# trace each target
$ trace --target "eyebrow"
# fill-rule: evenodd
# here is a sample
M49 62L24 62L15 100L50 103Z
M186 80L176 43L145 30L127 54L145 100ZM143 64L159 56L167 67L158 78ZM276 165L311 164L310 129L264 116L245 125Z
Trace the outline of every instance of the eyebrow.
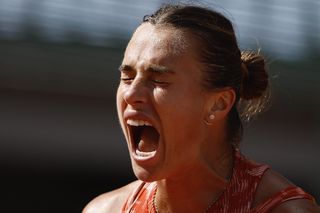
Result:
M131 66L127 65L120 65L118 69L120 72L123 71L133 71L133 68Z
M167 73L174 74L175 72L171 69L165 66L153 64L151 64L146 70L146 71L156 73ZM122 71L133 71L135 70L132 66L128 65L120 65L119 69L120 73Z

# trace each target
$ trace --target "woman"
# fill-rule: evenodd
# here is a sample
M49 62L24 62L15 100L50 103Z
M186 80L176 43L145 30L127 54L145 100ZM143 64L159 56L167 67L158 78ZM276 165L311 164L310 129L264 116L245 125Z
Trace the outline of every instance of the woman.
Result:
M150 16L146 16L133 35L126 49L123 61L120 67L121 79L117 94L117 106L120 123L127 141L134 172L139 180L117 190L101 195L89 203L84 212L212 212L316 212L320 212L313 198L265 165L255 163L245 158L236 147L241 139L242 131L241 118L247 119L263 109L263 103L268 99L268 76L264 67L264 60L261 55L250 52L240 53L232 25L229 20L217 12L196 6L166 5Z

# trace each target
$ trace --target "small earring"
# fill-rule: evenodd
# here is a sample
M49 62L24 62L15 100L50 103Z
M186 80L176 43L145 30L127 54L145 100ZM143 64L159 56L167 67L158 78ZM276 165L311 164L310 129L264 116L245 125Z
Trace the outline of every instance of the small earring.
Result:
M207 119L204 119L205 124L210 125L212 125L212 121L215 119L215 115L213 114L211 114L207 117L209 118L209 122Z

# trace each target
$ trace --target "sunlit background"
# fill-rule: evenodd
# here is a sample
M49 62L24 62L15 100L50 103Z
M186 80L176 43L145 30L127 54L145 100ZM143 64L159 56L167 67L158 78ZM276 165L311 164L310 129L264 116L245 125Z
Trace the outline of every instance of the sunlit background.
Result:
M117 119L115 103L115 94L119 76L117 69L121 61L124 49L132 32L140 23L144 15L151 13L166 1L118 0L0 0L0 164L1 212L80 212L87 202L97 195L125 184L134 179L126 147ZM196 1L215 8L229 17L234 22L241 49L260 49L267 58L272 82L273 97L271 108L257 120L247 125L242 147L243 152L257 161L267 163L320 200L320 69L320 0L269 0L265 1L247 0Z

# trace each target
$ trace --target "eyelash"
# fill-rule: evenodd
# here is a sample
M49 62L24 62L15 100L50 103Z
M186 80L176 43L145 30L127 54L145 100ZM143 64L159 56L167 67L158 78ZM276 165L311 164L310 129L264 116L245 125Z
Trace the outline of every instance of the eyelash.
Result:
M155 84L162 85L168 83L163 81L162 81L154 79L152 80L151 81ZM135 78L120 78L120 80L126 83L131 83L131 81Z
M133 80L133 78L120 78L121 81L129 81Z
M158 84L165 84L167 82L156 80L157 79L153 79L152 82Z

